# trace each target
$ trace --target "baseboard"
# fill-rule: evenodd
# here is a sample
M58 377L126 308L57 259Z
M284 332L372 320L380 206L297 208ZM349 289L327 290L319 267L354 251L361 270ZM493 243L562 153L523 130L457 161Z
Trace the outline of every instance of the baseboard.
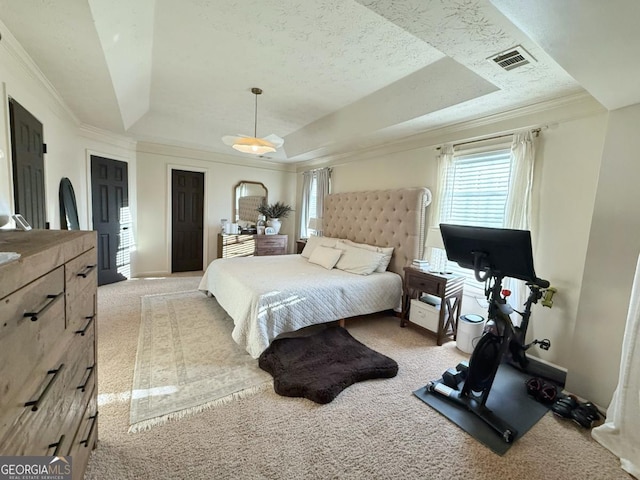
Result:
M566 382L567 371L560 367L551 363L538 358L537 357L527 356L529 362L525 373L532 376L544 378L564 387ZM520 369L517 365L516 368Z

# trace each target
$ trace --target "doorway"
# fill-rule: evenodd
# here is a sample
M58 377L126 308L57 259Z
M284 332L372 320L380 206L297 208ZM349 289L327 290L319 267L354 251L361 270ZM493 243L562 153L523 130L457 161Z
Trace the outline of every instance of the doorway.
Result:
M171 169L171 210L172 214L171 233L171 272L199 271L203 269L204 181L204 173L200 172Z
M98 255L98 284L103 285L125 280L130 277L131 219L128 200L128 163L98 156L91 155L91 181L93 230L97 231Z
M43 126L40 122L15 100L10 97L9 102L14 194L15 213L21 214L33 228L42 229L47 228L46 216L45 183L44 161Z

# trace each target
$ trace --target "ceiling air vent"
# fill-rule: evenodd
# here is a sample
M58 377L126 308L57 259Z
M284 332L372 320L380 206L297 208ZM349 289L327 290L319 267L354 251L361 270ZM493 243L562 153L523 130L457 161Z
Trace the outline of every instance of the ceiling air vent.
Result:
M528 53L522 46L518 45L518 46L498 54L489 58L489 60L493 62L505 70L509 71L521 66L536 62L535 58Z

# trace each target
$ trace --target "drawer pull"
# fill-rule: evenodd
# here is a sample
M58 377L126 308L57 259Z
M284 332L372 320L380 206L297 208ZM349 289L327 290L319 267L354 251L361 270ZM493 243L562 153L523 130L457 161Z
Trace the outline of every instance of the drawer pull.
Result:
M100 412L96 412L95 415L89 417L92 421L92 423L86 439L81 441L80 444L86 446L84 447L88 447L89 443L89 441L93 433L95 426L97 423L98 413Z
M50 294L46 296L48 300L40 310L36 312L26 312L22 315L26 318L30 317L31 321L36 321L55 303L56 299L65 292L61 292L57 294Z
M93 372L95 369L95 364L91 366L86 368L87 371L89 371L88 375L83 385L78 386L77 389L79 389L83 392L85 392L86 388L87 387L92 376Z
M88 320L88 321L84 328L80 330L77 330L73 333L78 334L79 334L84 337L89 327L92 323L94 319L95 315L95 314L90 316L86 316L85 319Z
M78 273L77 276L80 277L86 278L90 273L92 270L96 268L97 264L93 264L91 265L87 265L84 269L84 270Z
M23 405L26 407L32 407L31 410L37 412L39 405L45 397L48 392L64 366L62 363L57 369L47 371L47 375L52 375L52 376L47 385L37 400L27 402Z
M63 443L65 436L66 435L62 434L58 442L48 445L48 448L54 448L55 446L55 449L53 453L53 456L58 456L59 450Z

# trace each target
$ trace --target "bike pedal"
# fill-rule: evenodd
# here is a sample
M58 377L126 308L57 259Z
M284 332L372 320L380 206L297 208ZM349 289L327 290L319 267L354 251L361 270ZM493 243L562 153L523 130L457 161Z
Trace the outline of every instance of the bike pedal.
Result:
M546 339L545 339L539 342L539 344L541 349L546 350L546 351L550 349L551 344L550 340Z

